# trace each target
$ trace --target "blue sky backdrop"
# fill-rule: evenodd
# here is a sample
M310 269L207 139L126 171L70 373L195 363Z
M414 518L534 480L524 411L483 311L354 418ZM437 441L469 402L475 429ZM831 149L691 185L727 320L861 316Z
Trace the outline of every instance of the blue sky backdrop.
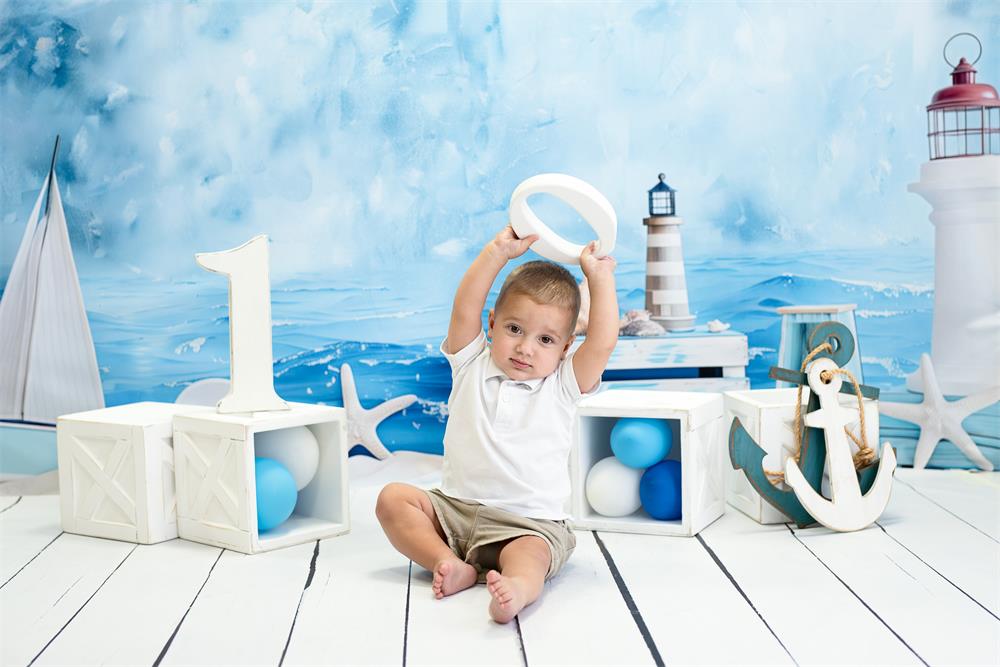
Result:
M929 346L933 240L926 202L906 190L927 158L925 108L934 92L950 82L941 47L955 32L977 32L984 45L979 81L1000 82L1000 16L995 2L614 3L394 2L6 2L0 8L0 285L6 278L58 132L63 138L58 172L109 401L170 397L195 378L228 373L224 283L194 265L193 253L236 246L259 232L270 235L278 365L300 356L331 357L299 391L304 399L337 401L337 355L317 352L334 341L395 344L423 351L445 332L453 288L475 252L505 223L510 194L521 180L541 172L560 171L586 179L609 197L619 216L619 285L623 306L641 306L646 192L661 171L678 191L692 304L701 321L716 316L748 332L762 378L777 346L774 304L858 299L861 336L871 335L869 364L887 384L897 383ZM538 209L575 242L587 241L586 227L557 202L545 200ZM391 350L370 366L371 382L388 376L378 365L410 354ZM975 42L955 40L948 55L974 57ZM407 386L370 385L372 395L399 393Z

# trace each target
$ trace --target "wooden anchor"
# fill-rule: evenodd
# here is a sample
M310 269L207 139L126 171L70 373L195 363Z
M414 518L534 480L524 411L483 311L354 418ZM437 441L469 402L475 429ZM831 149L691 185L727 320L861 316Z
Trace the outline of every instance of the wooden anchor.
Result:
M792 459L785 460L785 479L795 492L798 499L809 514L826 527L842 532L858 530L871 525L883 512L889 500L896 461L893 449L889 443L884 443L874 482L863 495L844 427L855 420L854 411L840 405L837 396L843 385L842 377L832 372L840 368L831 359L820 359L813 363L808 373L809 384L813 395L818 395L821 407L805 416L806 426L824 430L829 458L829 472L832 498L828 500L819 494Z
M794 521L802 528L815 524L816 520L802 504L793 489L781 489L770 482L762 465L767 452L757 444L740 422L738 418L734 418L730 431L729 442L730 459L734 469L741 469L749 482L762 498ZM846 326L838 322L828 321L814 326L807 336L808 349L814 349L828 342L832 351L817 353L816 359L830 359L838 366L845 366L855 352L854 337ZM827 450L823 430L805 424L799 444L799 471L812 489L818 492L821 488ZM808 385L807 374L795 370L772 367L769 374L770 378L801 385ZM872 464L858 471L858 479L862 489L868 491L875 479L877 469ZM811 392L805 411L806 415L821 408L816 392ZM861 385L861 393L865 398L878 399L879 388ZM841 384L840 391L853 394L853 388Z

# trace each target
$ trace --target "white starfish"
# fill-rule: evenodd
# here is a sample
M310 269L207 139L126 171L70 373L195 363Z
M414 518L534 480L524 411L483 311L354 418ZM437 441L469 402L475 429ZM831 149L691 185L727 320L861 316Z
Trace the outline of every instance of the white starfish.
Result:
M387 459L393 454L388 450L378 437L376 430L379 423L392 414L406 408L417 400L417 395L410 394L393 398L369 409L363 408L359 400L351 368L348 364L342 364L341 369L342 397L347 416L348 449L357 444L363 445L377 459Z
M1000 387L995 387L955 401L947 401L940 390L929 354L922 354L920 360L920 371L924 391L923 400L920 404L880 402L879 409L882 414L920 425L920 434L915 453L913 467L919 470L925 467L938 443L943 439L951 441L972 461L982 470L993 471L993 465L982 453L962 425L962 421L970 415L1000 400Z

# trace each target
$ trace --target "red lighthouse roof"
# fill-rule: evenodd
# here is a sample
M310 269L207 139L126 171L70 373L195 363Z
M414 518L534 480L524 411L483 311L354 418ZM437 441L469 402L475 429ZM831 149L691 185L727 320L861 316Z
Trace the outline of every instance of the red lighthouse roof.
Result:
M936 92L927 108L928 111L939 109L966 107L1000 107L1000 97L994 87L988 84L975 82L976 69L963 57L951 73L952 79L952 85Z

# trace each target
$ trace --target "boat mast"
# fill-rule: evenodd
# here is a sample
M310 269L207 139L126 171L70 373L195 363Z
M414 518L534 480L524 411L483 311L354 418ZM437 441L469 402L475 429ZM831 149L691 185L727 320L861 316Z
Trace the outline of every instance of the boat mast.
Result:
M46 203L44 212L44 216L47 218L50 210L51 196L54 178L54 169L60 142L60 135L57 135L51 160L48 178L48 184L46 196Z

